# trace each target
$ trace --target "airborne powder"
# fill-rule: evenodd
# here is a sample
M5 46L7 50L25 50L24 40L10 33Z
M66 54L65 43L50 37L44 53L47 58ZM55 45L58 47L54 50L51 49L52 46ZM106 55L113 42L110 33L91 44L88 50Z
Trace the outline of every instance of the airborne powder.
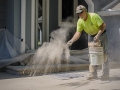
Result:
M45 74L49 72L49 73L55 70L59 70L61 65L61 61L64 57L64 61L65 59L68 64L69 60L70 52L69 48L66 43L67 41L67 37L69 34L71 28L75 26L72 25L74 24L70 22L66 22L62 24L61 28L58 29L53 31L53 33L52 31L50 35L51 39L50 37L50 42L44 42L42 46L38 48L38 49L34 56L33 55L33 59L30 63L29 61L29 65L31 65L31 70L30 75L35 75L39 73L43 73ZM70 18L68 18L66 21L73 20ZM57 67L53 69L52 67L53 67L54 64ZM42 70L40 69L41 67L42 69Z

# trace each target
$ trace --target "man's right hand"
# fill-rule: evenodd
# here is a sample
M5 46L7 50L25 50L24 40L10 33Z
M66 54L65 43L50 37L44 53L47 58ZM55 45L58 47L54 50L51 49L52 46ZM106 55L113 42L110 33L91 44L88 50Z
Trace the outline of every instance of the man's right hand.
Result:
M76 41L80 38L81 34L81 32L76 32L71 40L67 42L67 45L70 46Z
M71 40L67 42L67 45L70 46L73 44L73 41Z

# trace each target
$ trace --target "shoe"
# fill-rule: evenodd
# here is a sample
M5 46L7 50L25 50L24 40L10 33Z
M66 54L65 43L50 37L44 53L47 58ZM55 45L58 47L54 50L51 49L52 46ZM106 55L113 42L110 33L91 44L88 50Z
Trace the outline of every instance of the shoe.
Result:
M87 77L87 80L96 79L98 78L97 75L91 74Z
M109 75L102 75L101 78L102 82L103 81L109 80Z
M91 76L87 77L87 80L97 79L99 77L95 76L89 77Z

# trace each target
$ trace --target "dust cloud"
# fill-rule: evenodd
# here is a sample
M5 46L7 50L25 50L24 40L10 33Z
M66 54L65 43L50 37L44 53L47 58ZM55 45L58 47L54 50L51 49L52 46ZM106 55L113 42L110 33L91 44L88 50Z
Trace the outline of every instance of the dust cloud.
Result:
M30 68L31 68L29 72L30 72L30 76L32 76L43 73L43 74L50 73L57 70L58 72L60 69L60 68L62 61L63 57L67 65L68 61L69 63L70 52L69 48L66 43L67 42L67 38L69 34L70 29L75 26L74 25L72 22L73 21L72 18L69 18L65 21L67 22L62 23L61 27L59 29L55 30L54 31L50 33L50 42L44 42L41 47L39 47L37 51L33 57L33 61L32 59L28 64L27 67L30 66Z

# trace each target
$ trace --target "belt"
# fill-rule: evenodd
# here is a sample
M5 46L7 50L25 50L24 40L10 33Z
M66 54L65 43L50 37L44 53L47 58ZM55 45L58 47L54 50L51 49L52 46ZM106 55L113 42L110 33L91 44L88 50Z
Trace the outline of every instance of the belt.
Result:
M101 35L105 33L106 31L105 29L104 31ZM90 35L93 37L97 35L97 34L93 35Z

